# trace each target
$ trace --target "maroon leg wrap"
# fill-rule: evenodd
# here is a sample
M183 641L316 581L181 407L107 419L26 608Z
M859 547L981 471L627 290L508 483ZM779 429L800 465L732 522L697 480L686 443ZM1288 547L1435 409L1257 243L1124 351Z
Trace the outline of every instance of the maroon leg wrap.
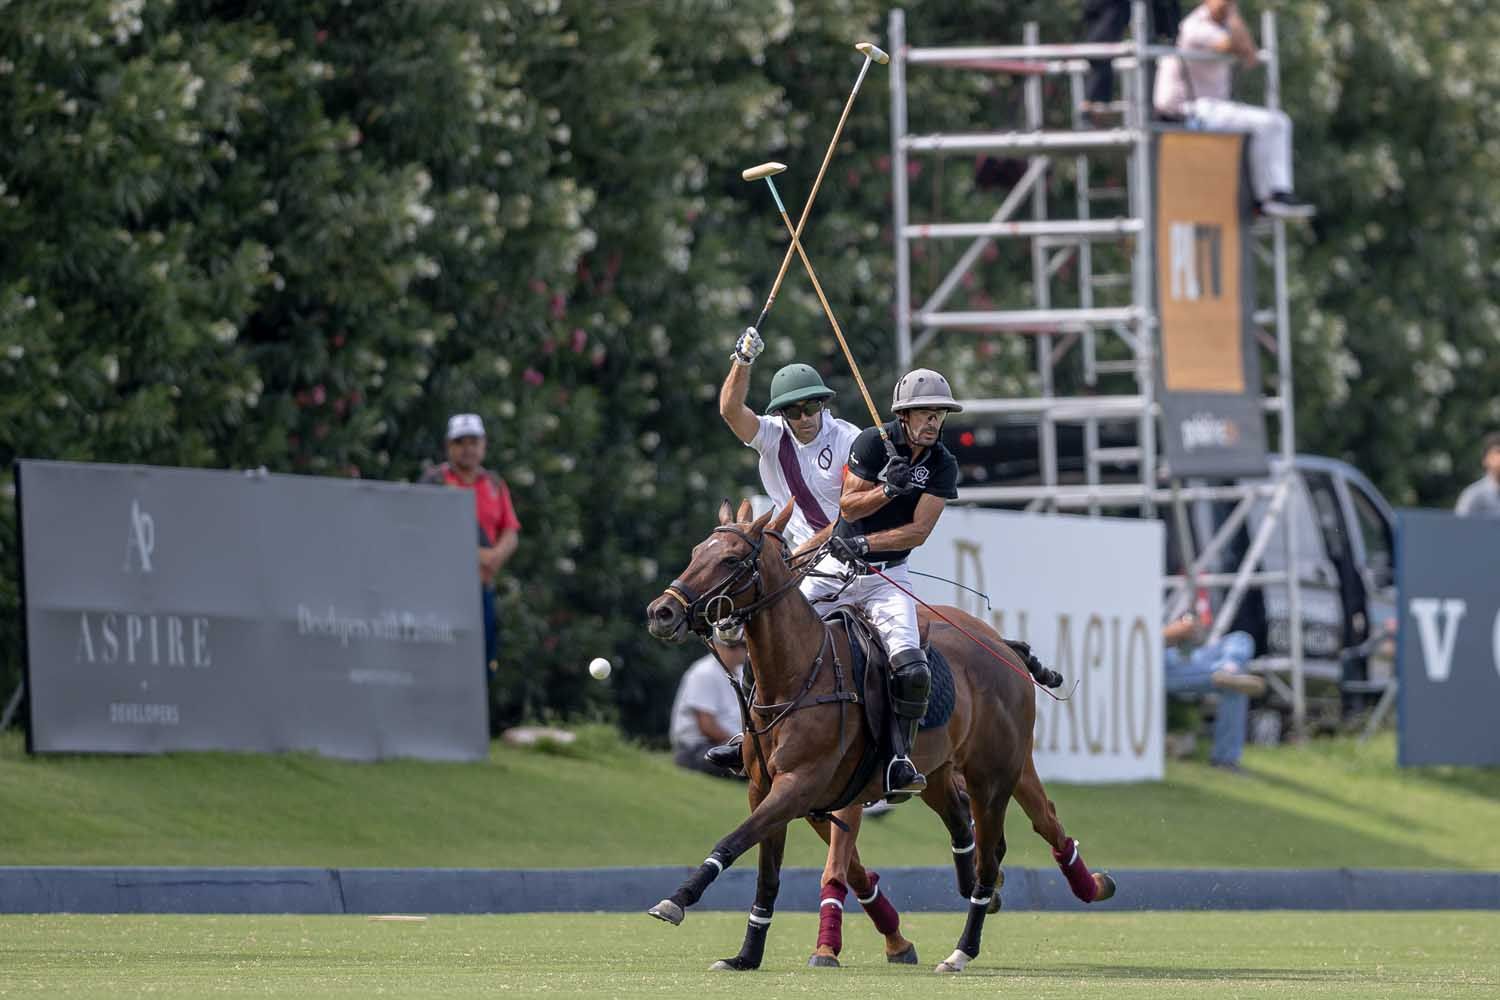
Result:
M1097 895L1098 888L1091 872L1082 858L1076 841L1069 837L1062 851L1053 850L1053 855L1076 897L1086 903L1093 902Z
M840 953L842 944L842 928L843 906L848 890L843 883L835 880L825 884L822 889L819 911L819 929L817 943L818 948L828 946L836 956Z
M878 932L884 935L889 935L899 930L900 924L899 914L886 895L879 890L879 874L871 870L869 874L870 886L870 894L866 897L857 897L863 908L874 924Z

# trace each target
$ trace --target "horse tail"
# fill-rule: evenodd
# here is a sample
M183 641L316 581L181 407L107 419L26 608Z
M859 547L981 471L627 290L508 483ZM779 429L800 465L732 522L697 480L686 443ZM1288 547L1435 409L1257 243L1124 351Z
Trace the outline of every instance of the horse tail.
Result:
M1006 639L1002 641L1022 657L1027 669L1036 682L1048 688L1057 688L1062 685L1063 679L1060 673L1045 666L1033 653L1028 643L1017 640Z

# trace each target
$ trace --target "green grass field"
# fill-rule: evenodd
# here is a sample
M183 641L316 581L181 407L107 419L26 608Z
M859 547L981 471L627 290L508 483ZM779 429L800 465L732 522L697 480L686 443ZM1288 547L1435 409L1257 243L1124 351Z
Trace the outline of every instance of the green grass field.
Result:
M28 758L16 733L0 734L0 865L301 865L313 866L562 867L694 863L747 812L742 786L682 772L663 755L624 744L607 729L593 728L567 753L494 747L488 762L465 766L401 761L359 765L297 754L275 756L204 754L133 757L76 756ZM1246 777L1235 777L1195 762L1172 762L1163 783L1116 786L1051 786L1061 817L1096 866L1303 867L1360 866L1500 869L1500 838L1477 834L1500 828L1500 770L1441 768L1402 771L1395 766L1390 736L1365 744L1329 739L1305 747L1249 748ZM864 827L860 849L876 865L949 865L947 840L936 817L916 802ZM1009 864L1051 866L1047 851L1015 808L1009 817ZM789 837L788 864L822 866L822 843L802 824Z
M987 923L984 954L961 977L939 977L930 970L950 951L963 921L959 914L907 917L903 929L919 946L921 966L886 966L878 938L861 915L850 914L841 970L811 970L804 965L817 929L813 914L778 915L762 971L746 974L707 972L711 960L736 952L744 918L729 914L694 914L678 929L635 915L558 915L507 917L435 917L424 923L376 923L353 917L0 917L0 996L159 998L281 996L305 998L530 996L777 997L828 994L922 997L983 996L1188 1000L1294 996L1300 998L1491 998L1500 993L1500 914L1452 913L1354 914L1272 912L1252 914L1002 914Z

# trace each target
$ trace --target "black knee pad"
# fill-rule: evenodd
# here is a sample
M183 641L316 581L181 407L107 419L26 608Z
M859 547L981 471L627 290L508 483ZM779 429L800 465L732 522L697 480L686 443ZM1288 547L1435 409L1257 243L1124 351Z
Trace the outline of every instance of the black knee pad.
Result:
M899 703L903 702L922 706L924 711L931 687L931 672L924 653L919 650L905 650L894 655L891 660L893 698Z

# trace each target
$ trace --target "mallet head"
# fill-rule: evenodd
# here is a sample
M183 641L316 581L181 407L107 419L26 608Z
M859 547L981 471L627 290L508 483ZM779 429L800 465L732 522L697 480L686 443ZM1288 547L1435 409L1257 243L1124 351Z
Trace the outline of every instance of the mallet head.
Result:
M788 168L785 164L773 161L769 161L752 167L742 171L742 177L745 181L750 182L768 178L784 172Z
M890 57L885 51L872 43L868 42L859 42L854 47L868 58L878 63L885 64L889 63Z

